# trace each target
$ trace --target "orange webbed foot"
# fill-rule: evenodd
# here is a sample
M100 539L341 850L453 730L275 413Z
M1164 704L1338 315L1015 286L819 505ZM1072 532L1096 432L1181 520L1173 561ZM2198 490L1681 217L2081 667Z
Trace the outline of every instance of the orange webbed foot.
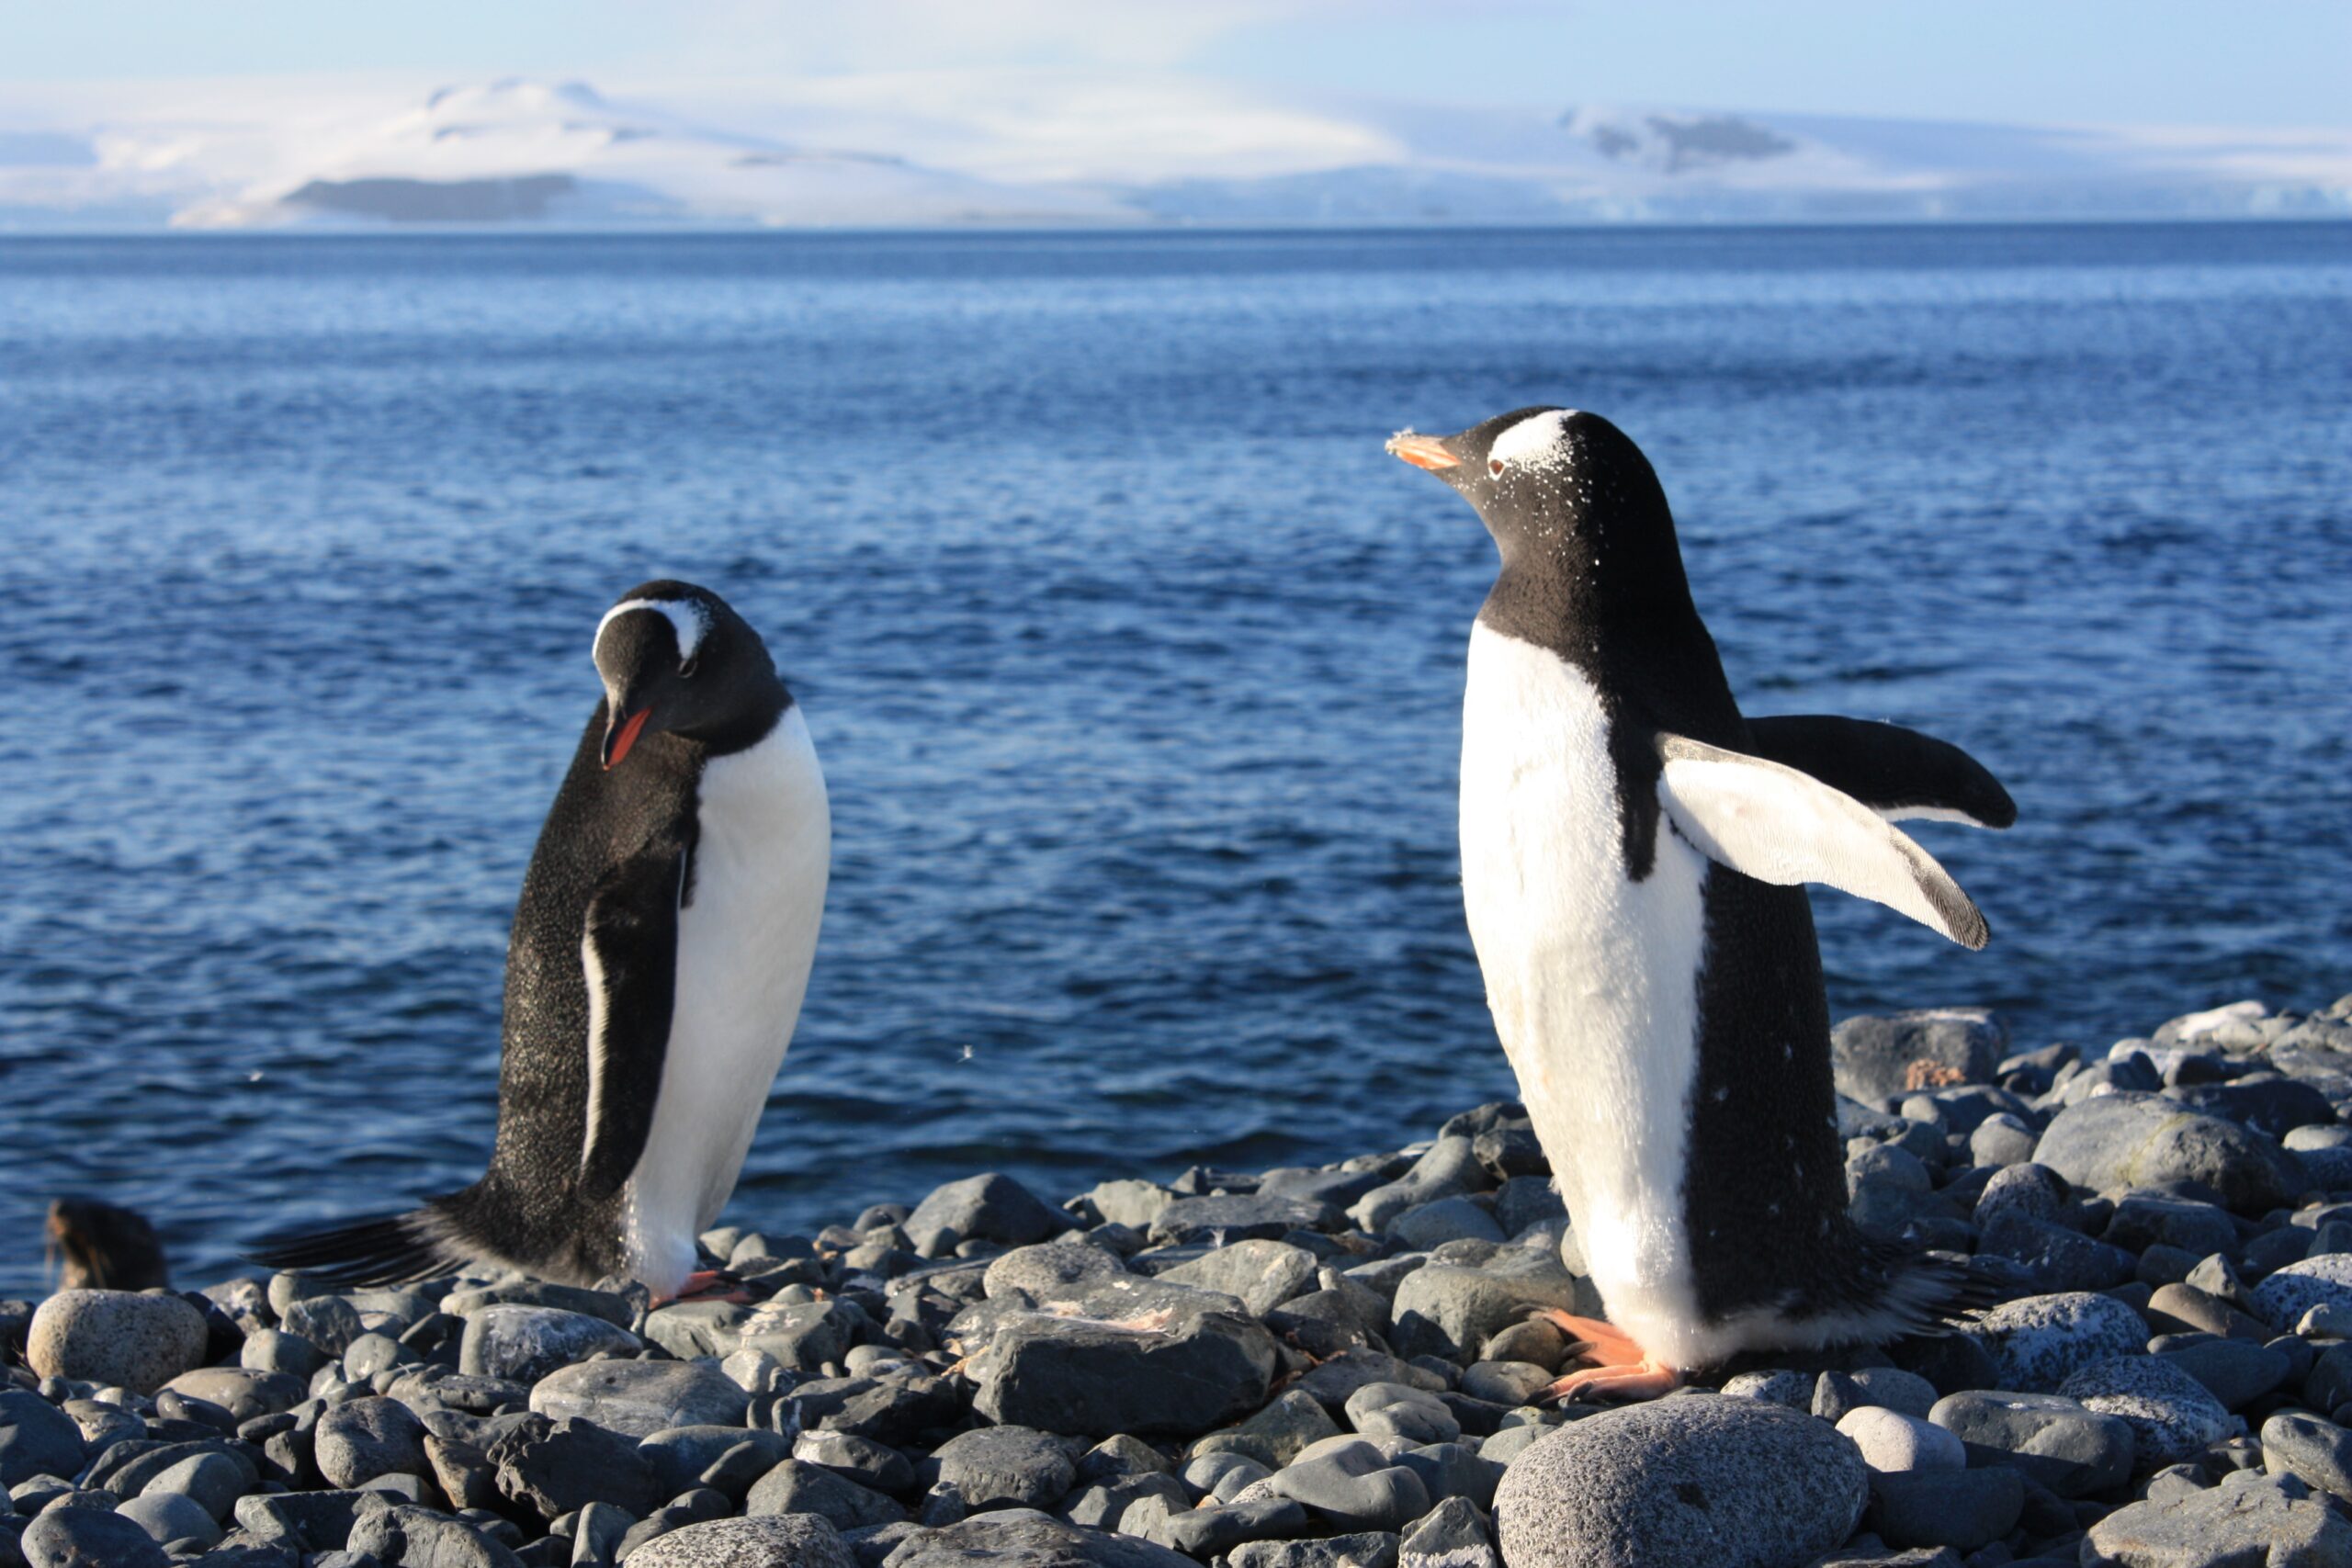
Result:
M690 1302L717 1302L739 1304L752 1304L759 1299L745 1292L732 1276L719 1270L696 1270L688 1275L675 1296L654 1302L656 1307Z
M1676 1390L1683 1382L1683 1372L1645 1351L1630 1336L1601 1320L1580 1317L1561 1311L1546 1310L1533 1314L1556 1325L1571 1337L1570 1356L1584 1364L1550 1385L1539 1398L1555 1403L1595 1395L1627 1400L1656 1398Z

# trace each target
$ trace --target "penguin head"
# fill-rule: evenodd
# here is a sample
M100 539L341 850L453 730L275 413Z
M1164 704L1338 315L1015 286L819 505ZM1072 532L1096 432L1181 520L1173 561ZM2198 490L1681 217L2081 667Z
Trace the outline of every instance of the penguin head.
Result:
M1655 471L1637 446L1611 422L1589 412L1532 406L1498 415L1458 434L1441 437L1402 432L1386 443L1389 453L1443 479L1473 505L1496 542L1506 566L1574 582L1578 593L1633 603L1665 595L1687 603L1687 588L1668 502Z
M729 750L756 740L783 705L784 690L762 638L716 594L693 584L663 580L642 584L621 597L602 617L592 646L593 657L605 687L607 721L601 755L606 771L619 766L645 734L671 733Z

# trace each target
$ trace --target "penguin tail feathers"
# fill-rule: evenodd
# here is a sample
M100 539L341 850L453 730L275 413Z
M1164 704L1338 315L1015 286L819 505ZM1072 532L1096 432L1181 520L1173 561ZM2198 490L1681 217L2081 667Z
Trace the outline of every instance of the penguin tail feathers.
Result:
M450 1272L472 1258L472 1251L458 1242L438 1202L421 1210L364 1219L314 1230L281 1233L266 1237L247 1250L251 1260L275 1269L299 1271L328 1283L351 1287L377 1287L407 1284Z
M2031 1294L2042 1289L2030 1269L1995 1254L1969 1258L1929 1252L1913 1254L1902 1261L1886 1303L1905 1335L1921 1337L1938 1337L1963 1330L1984 1313L2019 1295Z

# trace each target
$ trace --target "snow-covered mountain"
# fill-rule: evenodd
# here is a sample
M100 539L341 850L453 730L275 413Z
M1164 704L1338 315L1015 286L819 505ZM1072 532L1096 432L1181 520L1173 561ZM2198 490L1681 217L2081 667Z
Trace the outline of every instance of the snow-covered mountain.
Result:
M2015 127L1589 105L1561 109L1469 107L1329 96L1279 97L1267 89L1178 75L1031 71L878 74L786 80L641 84L606 95L584 85L516 81L435 88L394 77L0 87L0 229L452 225L762 227L1007 224L1548 222L2352 214L2352 131Z

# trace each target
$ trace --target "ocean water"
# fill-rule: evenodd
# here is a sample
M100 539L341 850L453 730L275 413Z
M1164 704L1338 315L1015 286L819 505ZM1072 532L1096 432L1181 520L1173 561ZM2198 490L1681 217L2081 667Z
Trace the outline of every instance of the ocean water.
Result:
M66 1191L130 1202L159 1221L184 1281L220 1278L260 1230L398 1205L471 1179L492 1134L504 928L535 832L596 692L587 644L606 603L657 574L707 583L762 627L805 703L834 792L835 874L811 995L729 1217L802 1229L991 1167L1057 1198L1105 1177L1330 1158L1422 1137L1449 1111L1510 1091L1459 912L1453 800L1464 642L1494 563L1467 508L1380 450L1397 426L1445 431L1531 401L1602 411L1645 446L1675 502L1693 589L1749 712L1836 711L1914 724L1965 745L2006 779L2024 815L2009 834L1917 829L1990 916L1994 945L1974 956L1872 905L1815 894L1834 1010L1994 1004L2028 1044L2111 1039L2239 996L2311 1007L2352 986L2352 226L1630 231L604 238L164 239L0 243L0 1290L41 1289L40 1207Z

